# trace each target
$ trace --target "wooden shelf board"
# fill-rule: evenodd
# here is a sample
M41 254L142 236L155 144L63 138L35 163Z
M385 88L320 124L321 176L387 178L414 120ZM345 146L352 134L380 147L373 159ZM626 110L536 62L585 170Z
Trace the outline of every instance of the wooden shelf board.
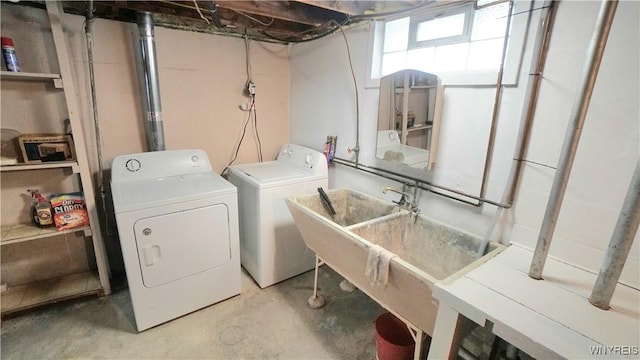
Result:
M32 283L14 286L10 286L1 296L1 310L3 316L8 314L26 310L35 307L84 296L96 294L102 294L102 287L96 273L89 271L46 280L38 281Z
M74 161L58 161L56 162L50 162L31 164L20 163L9 165L0 166L0 171L14 171L37 170L43 169L66 168L71 168L75 174L78 172L78 163Z
M19 224L17 225L13 225L1 226L0 245L5 245L39 239L49 237L72 233L83 231L90 232L90 227L88 226L75 228L62 231L58 231L56 227L54 226L42 228L32 224Z
M422 130L429 129L433 127L432 125L422 125L420 126L416 126L409 128L407 128L407 131Z
M409 92L411 92L411 90L427 90L432 88L436 88L436 86L414 86L408 88ZM398 87L394 88L394 93L399 94L403 94L404 92L404 88L402 87Z
M4 80L14 80L37 81L49 81L57 79L61 79L60 74L38 73L20 72L0 71L0 77Z

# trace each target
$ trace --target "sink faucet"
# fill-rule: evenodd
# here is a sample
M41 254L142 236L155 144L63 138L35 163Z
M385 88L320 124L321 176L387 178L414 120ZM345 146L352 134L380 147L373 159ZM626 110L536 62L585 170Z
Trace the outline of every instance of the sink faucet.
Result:
M418 188L416 185L413 192L413 196L408 193L407 190L411 186L407 184L403 184L403 190L401 191L392 187L385 187L383 191L385 194L390 191L401 195L400 201L392 201L402 208L409 210L412 214L417 216L420 211L417 204L417 192ZM411 198L411 201L407 200Z
M401 195L401 197L399 201L392 201L401 207L405 207L407 205L407 201L406 198L412 196L407 193L396 189L391 187L385 187L383 191L385 194L390 191Z

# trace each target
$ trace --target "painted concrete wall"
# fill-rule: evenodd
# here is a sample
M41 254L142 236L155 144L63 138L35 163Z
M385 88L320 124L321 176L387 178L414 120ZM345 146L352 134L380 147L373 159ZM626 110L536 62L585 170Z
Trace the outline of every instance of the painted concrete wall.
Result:
M165 136L167 149L203 148L207 153L215 170L220 173L233 156L248 114L238 107L249 102L241 92L247 80L244 39L212 35L155 27ZM98 114L102 146L103 165L106 169L105 182L109 182L109 170L112 159L117 155L145 151L143 123L133 50L133 33L138 33L135 24L96 19L93 31L95 72ZM289 47L282 45L250 42L250 55L253 80L257 85L257 100L258 126L264 160L273 160L281 146L289 141ZM2 35L13 37L22 70L29 72L58 72L47 18L42 10L2 3ZM62 124L66 111L61 95L47 93L42 85L26 85L43 87L25 96L23 89L6 91L3 83L2 102L2 125L24 132L62 131ZM90 94L83 17L65 14L64 25L80 100L81 113L90 150L91 167L96 177L98 168ZM108 185L106 191L106 240L110 258L115 272L124 271L121 263ZM235 164L256 162L258 158L257 142L250 123ZM5 195L3 190L3 224L10 220L5 219L5 208L25 207L23 199ZM5 262L3 247L3 271Z
M637 27L640 3L626 1L620 3L602 64L567 193L551 249L551 255L597 272L617 218L640 151L639 90L638 86L639 34ZM514 207L504 212L491 238L506 243L513 241L534 247L539 232L565 131L598 9L598 2L561 2L553 34L525 166ZM326 135L339 135L337 156L349 159L354 158L345 150L355 144L356 127L354 93L343 37L339 33L315 42L295 45L292 51L291 74L291 141L322 150ZM441 144L435 171L427 176L435 183L477 194L482 173L494 88L446 88ZM500 202L512 161L516 136L521 117L525 88L523 79L529 66L527 60L523 65L518 87L506 89L500 110L499 125L487 197ZM364 89L368 35L368 28L362 27L347 31L360 92L360 143L364 160L376 162L369 157L375 146L378 89ZM490 227L495 208L489 206L479 209L430 194L422 194L420 206L424 214L483 236ZM350 187L382 197L382 187L392 185L391 181L358 172L336 164L331 170L331 186ZM637 237L622 277L623 282L639 287L640 246ZM530 54L533 41L528 41L525 53Z

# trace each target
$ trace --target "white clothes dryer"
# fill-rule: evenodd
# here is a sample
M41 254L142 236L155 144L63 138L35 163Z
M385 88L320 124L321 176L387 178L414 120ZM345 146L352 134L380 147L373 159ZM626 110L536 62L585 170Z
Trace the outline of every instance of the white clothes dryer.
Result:
M115 157L112 164L112 196L120 240L137 329L141 331L236 295L241 292L237 206L237 189L213 171L206 153L201 150L173 150L132 154Z
M241 264L259 285L263 288L313 269L315 265L315 254L307 248L288 210L284 198L291 195L315 192L318 187L328 188L328 174L326 158L323 154L317 151L289 143L281 149L275 161L251 164L236 165L229 168L229 181L238 187L240 234Z

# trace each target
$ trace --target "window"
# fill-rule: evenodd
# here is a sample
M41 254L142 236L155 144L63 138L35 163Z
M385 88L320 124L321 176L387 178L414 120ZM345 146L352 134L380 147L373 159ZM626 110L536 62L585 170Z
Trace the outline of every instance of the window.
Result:
M441 44L467 42L469 39L469 25L472 12L470 7L466 7L453 13L445 14L440 13L411 19L410 44L410 48L415 48L426 47Z
M442 78L445 85L481 85L494 84L499 70L508 15L509 3L504 2L474 10L470 4L423 12L393 19L378 24L373 32L372 61L369 62L372 80L403 69L414 69L437 74ZM528 18L528 11L533 3L525 1L516 1L514 5L513 14L523 13L513 17L508 44L504 83L516 84Z

